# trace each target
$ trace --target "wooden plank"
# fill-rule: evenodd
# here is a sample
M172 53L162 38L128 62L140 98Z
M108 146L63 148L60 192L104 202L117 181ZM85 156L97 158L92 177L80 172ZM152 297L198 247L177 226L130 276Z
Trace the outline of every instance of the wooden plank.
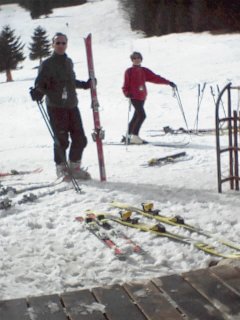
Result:
M222 312L223 316L227 319L236 320L240 319L240 300L239 295L231 290L226 286L218 279L212 275L209 269L202 269L190 272L183 274L184 278L203 295L218 309Z
M181 315L171 303L165 298L163 293L159 291L153 283L149 282L145 284L138 283L130 284L125 284L124 287L129 294L132 298L138 305L140 309L148 319L155 320L181 320L183 319Z
M233 266L227 265L221 265L223 266L218 266L210 268L210 271L218 277L234 290L240 295L240 269L232 267Z
M169 276L166 276L152 280L158 287L166 292L169 296L176 304L179 308L189 319L200 320L206 319L209 320L223 320L224 318L218 310L206 299L190 285L179 275L173 275Z
M30 317L28 311L27 303L25 299L14 299L16 300L12 300L0 301L0 319L3 320L30 320Z
M89 290L80 290L82 291L71 292L62 294L61 297L63 303L66 309L67 314L71 320L106 320L106 319L103 314L105 311L104 305L99 304Z
M57 295L46 295L48 296L34 297L29 297L28 301L32 315L34 319L35 320L67 320L67 317L65 313L62 305L60 301L60 297Z
M134 320L146 320L146 318L138 308L129 297L125 290L119 285L115 285L110 287L104 288L93 288L93 292L99 302L105 305L106 309L106 315L108 320L125 320L129 319Z

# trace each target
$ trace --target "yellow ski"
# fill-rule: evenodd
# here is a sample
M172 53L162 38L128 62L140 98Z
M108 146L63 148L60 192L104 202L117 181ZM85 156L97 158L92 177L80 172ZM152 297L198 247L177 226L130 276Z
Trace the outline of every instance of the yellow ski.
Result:
M111 207L115 207L121 209L129 210L151 219L154 219L163 223L173 226L181 227L191 232L195 232L208 238L212 238L213 239L219 243L230 248L240 251L240 245L236 244L225 239L219 238L218 238L210 233L202 229L189 224L186 224L181 216L169 217L165 216L160 213L160 210L153 210L153 204L151 203L143 203L142 205L143 209L138 208L125 203L115 201L111 202Z
M198 249L202 251L211 255L223 258L240 259L240 254L233 253L229 253L225 254L220 252L213 246L197 240L181 235L167 231L163 225L159 223L154 225L150 225L138 222L139 218L131 218L132 212L130 211L126 211L121 213L121 217L118 217L108 212L104 213L99 213L93 210L88 210L87 213L89 214L93 214L97 216L101 215L101 219L104 219L105 221L110 220L120 224L124 226L133 228L137 229L141 231L152 233L158 236L167 238L174 241L179 242L183 244L192 245Z

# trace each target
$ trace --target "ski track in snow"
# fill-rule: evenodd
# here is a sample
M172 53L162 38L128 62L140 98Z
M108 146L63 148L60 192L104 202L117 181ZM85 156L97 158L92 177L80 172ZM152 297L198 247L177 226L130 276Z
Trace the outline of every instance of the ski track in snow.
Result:
M154 147L149 145L139 146L116 146L104 145L107 182L99 183L99 171L95 144L91 139L93 124L89 91L78 91L79 104L88 141L88 145L83 157L83 166L87 167L93 177L92 181L79 183L83 192L79 195L72 189L41 198L34 203L22 204L0 212L0 299L18 298L30 295L49 294L134 280L142 280L209 266L209 262L217 259L197 250L192 246L184 245L118 225L114 228L123 231L143 248L147 255L130 254L125 261L121 261L80 223L74 218L85 214L87 209L118 214L118 210L110 207L110 201L117 200L139 207L142 202L151 202L167 216L182 215L187 223L196 225L212 233L219 238L224 237L235 242L240 243L239 192L229 191L228 184L224 185L224 194L217 194L215 135L192 136L189 144L181 148ZM130 66L129 55L133 50L142 51L144 65L177 83L190 129L194 126L197 107L197 84L207 83L199 114L199 128L214 128L214 106L210 86L216 91L216 85L222 87L231 80L236 85L240 79L239 72L240 34L213 36L207 33L197 34L176 34L160 37L145 38L139 33L130 31L129 22L117 0L92 1L82 6L54 10L52 16L31 21L29 13L15 5L0 6L0 27L8 23L27 44L36 26L41 25L51 35L58 31L66 32L69 38L68 54L73 59L78 80L88 78L83 38L91 31L93 38L93 54L98 84L97 88L101 111L101 121L106 133L106 141L119 141L126 130L128 102L121 93L124 70ZM5 83L5 75L0 73L0 95L2 136L0 145L1 171L26 170L42 167L43 171L37 174L1 178L2 184L22 188L27 185L50 182L55 180L55 170L52 158L52 142L35 103L30 100L28 91L35 79L37 62L30 61L27 57L22 68L13 72L14 83ZM169 87L148 84L149 95L146 104L147 118L141 130L142 137L147 140L168 142L187 141L186 135L150 137L150 130L158 130L167 125L174 128L184 127L182 115ZM159 167L143 167L149 159L175 153L185 151L190 159ZM205 237L190 233L183 229L167 226L167 230L205 241ZM229 250L220 246L213 240L208 239L210 243L220 248L225 252ZM223 160L223 168L227 175L228 162ZM23 196L17 195L11 199L16 202ZM227 145L227 136L222 136L222 143ZM142 222L156 223L145 218L141 218ZM31 191L40 196L44 190ZM234 96L232 101L236 103L238 98ZM126 244L125 250L131 251ZM94 25L91 19L94 15Z

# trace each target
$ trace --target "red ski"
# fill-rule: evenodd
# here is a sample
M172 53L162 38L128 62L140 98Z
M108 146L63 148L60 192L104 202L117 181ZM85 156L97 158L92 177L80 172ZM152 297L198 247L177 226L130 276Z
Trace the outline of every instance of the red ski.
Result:
M92 52L92 42L91 40L92 38L90 33L84 40L85 40L88 68L89 73L89 77L91 80L91 95L92 105L94 124L94 131L92 134L93 139L96 143L97 147L98 159L99 164L100 176L101 181L106 181L106 176L104 160L103 148L102 141L104 137L104 132L101 126L100 121L99 108L99 104L97 96L96 81L94 69L93 57Z
M117 257L121 259L125 259L126 257L124 253L115 243L105 232L101 230L101 228L98 224L96 220L90 217L82 218L84 217L76 217L75 219L80 222L85 222L86 224L86 228L94 235L105 245L112 250Z

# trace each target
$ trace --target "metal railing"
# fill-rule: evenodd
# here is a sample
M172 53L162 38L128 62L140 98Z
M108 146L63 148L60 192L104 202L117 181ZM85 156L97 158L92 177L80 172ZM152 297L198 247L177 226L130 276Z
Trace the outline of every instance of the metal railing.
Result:
M232 103L232 90L240 90L240 86L233 86L229 82L222 90L219 94L216 104L216 111L215 115L216 127L216 142L217 164L218 188L218 192L221 193L222 191L222 184L228 181L230 185L230 190L239 190L239 154L240 148L239 141L240 117L240 113L233 108ZM221 137L220 133L223 125L227 125L227 144L223 148L221 145ZM224 154L228 154L228 175L224 177L222 171L222 157ZM223 102L222 101L224 95L227 95L227 111L221 119L220 115L220 106Z

